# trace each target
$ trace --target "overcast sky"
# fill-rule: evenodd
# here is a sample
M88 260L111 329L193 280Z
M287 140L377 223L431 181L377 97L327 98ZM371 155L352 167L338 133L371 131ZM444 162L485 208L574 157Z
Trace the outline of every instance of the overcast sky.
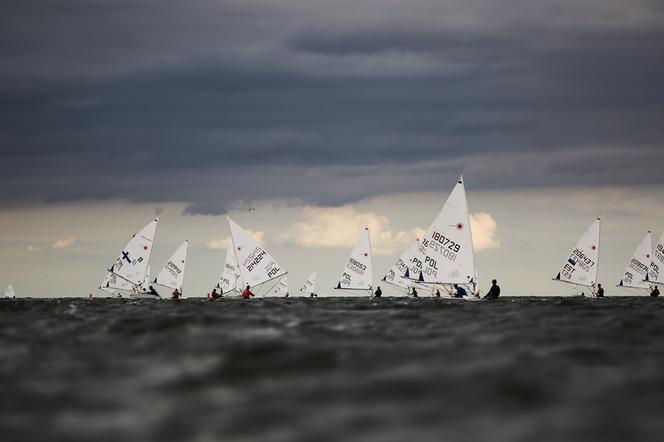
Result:
M209 285L203 276L220 266L207 243L228 234L222 214L235 213L298 270L292 280L303 281L316 258L322 272L336 273L336 259L345 260L350 233L333 245L298 241L297 223L320 225L320 218L371 222L384 231L379 260L385 268L412 232L427 227L461 172L467 179L470 206L486 230L488 246L478 253L481 274L501 274L514 293L553 293L559 290L540 278L555 273L563 257L540 237L562 230L559 243L568 250L596 216L603 215L618 243L604 264L618 273L647 228L661 230L664 151L664 3L656 0L566 0L533 2L524 0L301 0L169 1L11 0L0 3L0 148L3 170L0 179L0 285L21 280L17 291L36 296L45 290L78 295L98 279L128 238L162 208L174 235L193 231L192 263L199 259L199 276L187 279L196 292ZM85 261L85 275L58 273L65 253L69 262ZM543 264L537 279L526 269L534 253ZM244 206L264 207L244 219ZM174 248L182 238L159 237ZM621 276L607 273L611 285ZM52 220L71 226L67 229L54 226ZM44 267L54 269L41 281Z

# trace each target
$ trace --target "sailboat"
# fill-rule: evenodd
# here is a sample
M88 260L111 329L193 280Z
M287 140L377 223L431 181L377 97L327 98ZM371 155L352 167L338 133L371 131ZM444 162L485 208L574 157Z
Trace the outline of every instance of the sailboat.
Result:
M130 239L118 258L109 270L109 273L102 283L101 288L107 291L119 290L124 291L129 291L131 297L140 297L148 294L143 288L149 268L149 262L151 254L157 226L158 217L148 224Z
M288 275L286 275L280 279L278 283L272 290L269 294L269 296L276 297L289 297L288 286Z
M314 271L307 279L304 283L303 286L299 289L301 293L309 294L309 296L314 297L316 296L315 288L317 279L317 271Z
M432 286L421 284L405 276L406 274L411 275L418 275L421 270L421 259L414 259L420 245L419 240L415 240L397 259L395 263L390 268L381 280L402 290L407 294L411 292L413 287L424 292L428 291L433 292Z
M472 239L464 181L461 175L438 215L424 235L412 259L414 269L417 273L413 275L409 266L404 276L422 284L446 289L450 295L454 293L453 284L466 286L473 292L474 276L476 272Z
M575 285L582 296L585 295L584 290L589 289L593 294L597 280L599 260L600 240L600 218L597 218L584 234L580 238L561 269L556 276L554 280Z
M617 286L622 287L636 289L644 289L646 290L650 288L650 283L647 282L649 269L652 261L652 242L651 231L648 231L642 239L627 265L623 276Z
M357 243L351 253L347 261L340 279L335 289L344 290L353 290L368 291L371 295L372 289L373 278L372 271L372 258L370 238L367 226L362 233Z
M656 247L653 253L652 258L647 276L647 281L654 285L660 285L664 284L664 232L660 237Z
M229 216L227 218L230 227L232 248L237 262L240 278L243 284L249 285L253 293L257 296L265 295L271 292L272 290L287 273L280 266L276 261L260 243L248 232L235 222Z
M112 296L121 297L124 295L129 295L129 291L130 292L135 289L135 285L126 280L119 277L113 273L109 271L100 285L99 288L104 291L112 295Z
M186 239L176 250L171 256L153 281L153 283L169 289L177 290L182 297L187 257L188 243Z
M215 287L222 296L231 295L240 295L244 287L239 271L237 263L237 260L230 236L227 241L226 256L223 271Z
M9 284L2 292L2 297L5 298L14 298L16 297L15 292L13 286L13 284Z

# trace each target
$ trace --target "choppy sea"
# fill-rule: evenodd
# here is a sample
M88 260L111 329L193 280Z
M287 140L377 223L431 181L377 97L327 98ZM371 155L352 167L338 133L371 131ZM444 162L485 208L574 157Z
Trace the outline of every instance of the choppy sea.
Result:
M489 302L464 302L426 298L362 299L334 298L225 300L212 303L194 298L177 302L110 299L0 300L0 441L400 441L660 441L664 439L664 300L645 298L510 298Z

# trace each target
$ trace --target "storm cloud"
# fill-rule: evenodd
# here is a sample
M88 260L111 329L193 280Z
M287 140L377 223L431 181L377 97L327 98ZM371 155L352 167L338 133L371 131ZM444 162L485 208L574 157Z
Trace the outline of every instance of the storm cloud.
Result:
M271 198L294 199L310 204L338 205L383 193L448 189L460 172L466 172L469 188L515 188L575 185L664 185L662 173L664 128L664 6L658 1L466 1L303 1L69 1L24 0L3 2L0 8L0 147L3 169L0 179L0 204L8 206L30 202L102 199L187 202L189 213L222 213L238 201Z

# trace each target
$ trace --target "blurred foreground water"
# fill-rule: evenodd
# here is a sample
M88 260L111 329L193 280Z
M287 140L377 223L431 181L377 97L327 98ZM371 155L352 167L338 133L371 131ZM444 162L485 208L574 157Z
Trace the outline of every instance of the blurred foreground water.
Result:
M97 441L392 441L419 440L504 441L592 441L663 440L664 350L664 300L644 298L585 299L577 298L507 298L494 302L465 302L431 299L293 299L225 300L213 303L192 298L181 302L113 299L0 300L0 441Z

